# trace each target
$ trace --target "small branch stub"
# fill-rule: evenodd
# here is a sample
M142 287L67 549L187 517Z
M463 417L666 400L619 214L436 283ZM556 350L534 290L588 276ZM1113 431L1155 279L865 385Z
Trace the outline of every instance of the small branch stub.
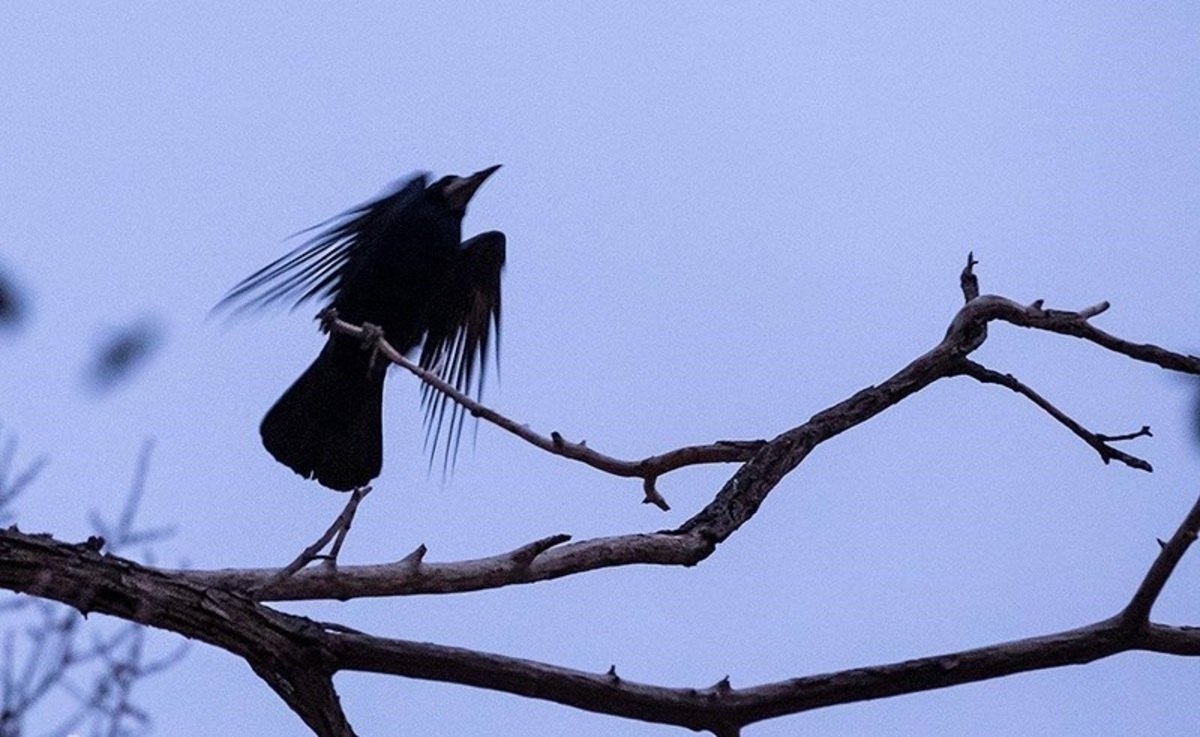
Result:
M973 250L968 255L967 263L960 275L960 284L964 297L964 301L969 302L978 297L980 293L979 285L977 276L974 274L973 267L979 263L973 256Z

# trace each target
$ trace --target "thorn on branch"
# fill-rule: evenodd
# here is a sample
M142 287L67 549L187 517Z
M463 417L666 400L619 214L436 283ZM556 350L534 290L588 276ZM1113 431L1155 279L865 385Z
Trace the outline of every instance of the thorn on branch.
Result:
M427 552L427 546L422 543L400 561L401 564L415 568L421 565Z
M1103 301L1095 305L1080 310L1078 314L1085 320L1089 319L1106 311L1110 308L1110 303L1107 301Z
M547 550L570 540L572 536L565 534L556 534L534 542L517 549L511 555L511 561L522 567L527 567L540 555Z
M645 496L643 500L643 504L653 504L663 511L670 511L670 506L657 490L656 487L657 475L649 475L645 477L643 486Z
M709 689L711 694L728 694L732 689L729 675L726 675Z
M614 684L620 683L621 680L617 673L616 669L615 664L612 664L606 674L607 678Z

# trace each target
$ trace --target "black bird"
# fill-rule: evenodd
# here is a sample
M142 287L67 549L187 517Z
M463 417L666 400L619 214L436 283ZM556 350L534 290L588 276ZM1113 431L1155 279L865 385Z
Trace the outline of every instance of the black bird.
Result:
M419 364L465 392L482 390L493 324L498 336L501 300L500 273L505 260L505 235L491 230L462 242L461 227L468 201L498 165L465 177L447 176L428 186L425 173L401 183L390 193L307 230L323 229L299 247L238 283L216 307L237 303L244 309L296 298L295 306L313 297L325 298L342 321L377 325L394 348L407 354L421 344ZM259 428L265 448L280 462L304 476L338 491L361 487L380 474L382 463L381 400L388 362L375 359L359 339L333 332L316 360L267 412ZM427 437L435 451L447 399L423 387ZM450 415L449 431L456 443L463 417L457 405Z

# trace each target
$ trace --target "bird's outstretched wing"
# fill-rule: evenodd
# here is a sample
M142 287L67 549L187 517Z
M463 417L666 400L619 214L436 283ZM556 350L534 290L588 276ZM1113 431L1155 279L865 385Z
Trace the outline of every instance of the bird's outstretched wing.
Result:
M489 231L470 238L456 250L454 263L444 284L429 306L428 329L418 362L423 368L434 371L445 381L464 393L480 396L485 378L489 349L494 342L497 361L501 308L500 274L505 261L506 240L503 232ZM443 428L448 397L425 384L422 389L422 404L425 413L426 443L432 463ZM443 457L443 467L447 466L457 452L464 416L463 408L455 403L451 409Z
M310 299L335 295L355 254L363 244L363 235L373 230L376 225L407 208L425 190L427 177L424 173L395 184L388 193L295 234L300 235L320 229L318 233L290 252L247 277L232 288L213 309L217 311L228 309L234 314L266 307L294 298L293 308Z

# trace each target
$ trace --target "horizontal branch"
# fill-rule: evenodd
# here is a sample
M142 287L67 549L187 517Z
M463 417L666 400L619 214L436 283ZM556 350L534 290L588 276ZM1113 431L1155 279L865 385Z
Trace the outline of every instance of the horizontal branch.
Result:
M1123 629L1115 618L1083 628L976 649L792 679L745 688L733 688L726 679L705 688L675 688L644 684L622 678L614 667L605 673L589 673L521 659L431 644L380 639L358 634L343 634L327 643L337 662L348 669L469 685L558 703L589 711L722 734L755 722L831 706L955 686L1019 673L1091 662L1128 650L1154 649L1155 635ZM1176 652L1189 644L1195 654L1200 653L1200 631L1174 630Z
M296 572L285 580L273 579L278 569L236 569L201 571L178 570L169 572L197 584L247 593L255 592L260 601L336 599L424 594L445 594L491 589L519 583L532 583L603 568L636 564L693 565L711 553L711 545L697 534L648 533L604 537L568 544L569 535L555 535L494 556L447 563L426 562L424 545L399 561L383 564L309 568Z
M376 637L278 612L238 595L191 580L181 574L170 575L109 555L99 555L90 544L72 545L11 530L0 533L0 587L62 602L84 611L98 611L205 641L242 656L319 735L351 735L331 687L332 674L345 670L388 674L478 687L554 702L594 712L730 735L747 724L829 706L931 690L1024 672L1087 663L1133 649L1194 656L1200 655L1200 629L1153 624L1143 616L1200 528L1200 499L1170 541L1163 546L1144 583L1121 614L1086 627L974 649L875 666L795 678L744 688L734 688L727 678L705 688L675 688L638 683L621 677L614 666L604 673L590 673L529 660L447 646ZM523 551L525 556L536 555L559 540L551 537Z
M1200 358L1186 354L1179 354L1153 344L1138 344L1118 338L1095 327L1089 322L1090 318L1105 312L1111 306L1105 301L1076 312L1045 309L1042 300L1037 300L1026 307L1006 298L994 295L985 295L966 304L955 317L948 333L961 333L972 325L999 320L1018 326L1077 337L1119 354L1166 369L1191 374L1200 374Z

